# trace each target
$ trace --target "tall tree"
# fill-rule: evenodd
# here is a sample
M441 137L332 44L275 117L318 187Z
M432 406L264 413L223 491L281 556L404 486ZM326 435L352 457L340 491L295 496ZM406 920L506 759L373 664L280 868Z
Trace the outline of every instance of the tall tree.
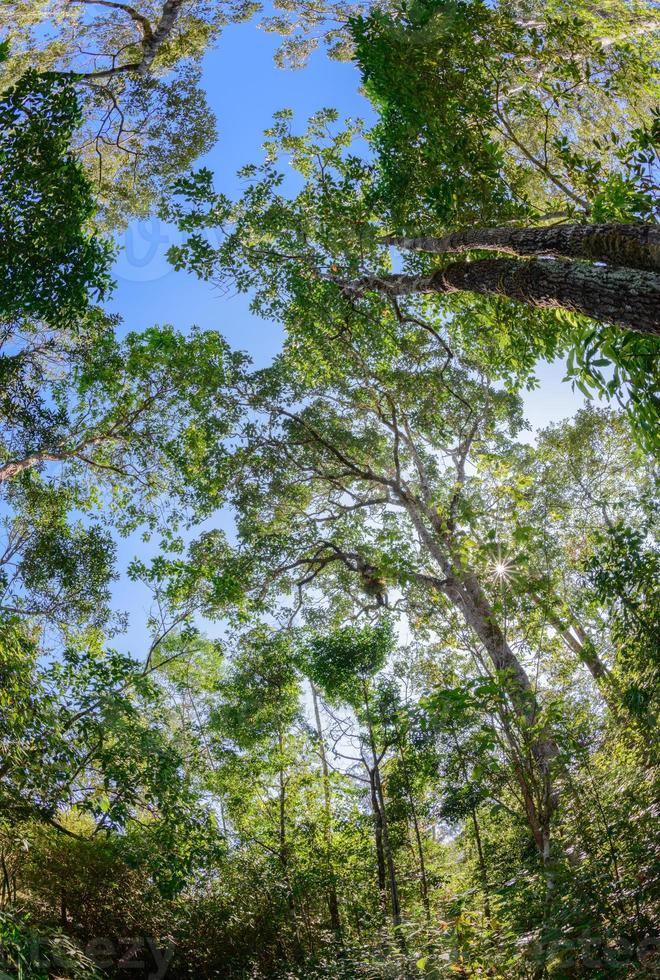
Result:
M345 58L354 50L348 20L369 10L372 4L277 0L265 10L260 0L172 0L120 2L116 0L62 0L55 3L11 0L0 14L0 23L10 41L11 55L0 82L1 88L16 82L27 69L56 74L76 85L84 116L75 138L75 149L95 187L100 208L98 220L108 227L120 227L133 217L149 217L169 183L212 147L216 137L215 121L202 84L201 59L227 25L242 22L262 13L261 26L284 37L275 59L282 65L302 66L320 42L334 57ZM390 3L381 1L377 8L387 9Z
M249 423L246 451L235 457L236 470L229 482L256 580L295 582L301 587L316 587L319 575L346 574L364 587L368 607L379 609L387 600L388 583L413 592L408 599L414 609L417 589L431 611L448 600L476 636L492 671L506 680L512 719L527 749L517 769L530 825L541 853L549 855L549 827L555 800L550 770L555 749L543 723L533 682L513 648L498 617L497 593L486 556L476 559L464 525L474 511L466 469L469 456L506 437L500 426L515 425L515 405L509 398L470 380L468 375L451 373L417 332L417 353L405 370L396 357L390 368L379 366L379 354L350 349L342 338L343 365L332 367L334 340L312 341L314 355L305 370L324 378L320 386L307 387L308 406L299 410L293 407L302 392L294 377L279 369L255 375L256 388L246 393L247 404L265 413L263 430ZM447 468L436 465L435 453L451 461ZM238 461L248 466L250 491ZM410 336L397 356L402 358ZM255 495L254 485L267 489Z
M220 443L230 428L231 402L226 400L227 373L239 365L217 334L192 333L187 339L168 328L156 328L116 341L113 320L93 310L70 329L48 330L42 323L7 324L6 341L12 352L4 355L3 425L0 430L0 485L3 501L0 565L0 612L20 616L41 629L45 647L59 635L72 636L76 630L101 629L118 619L110 610L110 584L115 575L116 533L127 535L140 527L147 536L158 533L164 549L179 547L177 528L215 507L215 481L224 463Z
M3 15L11 46L11 56L4 74L8 82L15 81L27 68L60 76L76 86L83 110L82 124L76 133L75 148L96 188L101 218L110 226L120 225L132 216L147 216L164 184L210 147L215 136L215 125L200 84L199 60L208 44L229 20L251 14L251 3L211 5L183 0L164 0L159 4L110 2L106 0L74 0L51 7L47 4L8 4Z
M652 4L615 2L602 9L588 2L568 6L562 2L539 5L486 4L476 0L422 0L387 13L375 12L354 22L358 62L380 118L373 133L379 160L379 187L395 228L409 235L497 225L509 221L535 223L547 216L600 220L607 214L619 222L626 210L636 220L655 209L651 182L646 194L627 165L637 137L632 130L653 124L652 110L657 101L657 61L660 24Z
M642 441L653 447L657 406L655 392L659 272L634 267L654 264L655 230L647 225L622 227L621 238L638 242L644 257L630 253L631 268L621 267L614 235L611 265L602 263L612 226L595 224L586 236L576 227L568 227L561 247L554 232L554 249L570 252L569 238L581 253L581 258L511 257L487 258L478 246L467 258L438 260L433 236L396 238L402 245L406 271L393 272L378 182L380 168L348 151L361 127L335 131L336 114L328 111L314 116L305 135L293 135L288 112L279 115L269 135L266 163L243 171L253 181L237 203L214 191L208 170L177 183L178 194L165 212L189 235L182 245L169 250L175 266L193 269L204 278L254 292L256 310L281 320L293 335L300 329L299 310L324 307L341 321L344 300L363 308L363 318L379 319L384 299L401 324L415 319L440 336L440 324L448 323L448 350L462 351L491 377L507 378L508 383L521 384L533 371L536 360L569 351L569 371L588 394L590 385L608 396L626 400ZM291 198L283 194L279 156L288 156L305 181L303 189ZM214 248L202 232L207 226L222 230L220 244ZM438 247L457 248L466 237L447 234ZM533 252L532 244L523 245L511 229L510 247ZM588 254L594 241L599 257ZM612 365L613 378L601 370ZM490 237L505 236L502 228ZM480 241L490 233L478 232Z
M387 894L393 925L396 930L401 925L402 915L383 777L383 760L390 746L386 725L378 703L382 692L374 682L374 676L383 665L392 645L391 633L386 623L374 628L365 627L361 630L346 628L329 635L317 636L312 639L306 660L310 675L332 699L353 709L363 730L360 740L360 756L368 778L372 805L377 858L378 883L384 905Z

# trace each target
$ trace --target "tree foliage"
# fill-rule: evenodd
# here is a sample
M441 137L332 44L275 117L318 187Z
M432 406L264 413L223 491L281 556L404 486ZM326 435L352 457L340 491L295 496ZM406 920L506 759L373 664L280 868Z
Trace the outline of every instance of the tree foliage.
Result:
M197 977L376 980L391 978L650 978L658 973L657 685L658 649L656 414L658 235L654 222L656 13L639 3L522 5L430 0L406 4L274 3L265 25L288 36L281 57L300 62L321 38L339 55L355 50L378 119L372 133L323 109L298 136L289 111L276 115L261 165L245 167L238 200L215 189L210 171L179 175L212 134L197 76L198 60L226 22L255 14L255 4L74 2L63 8L18 4L3 99L6 265L0 332L0 969L17 977ZM169 256L176 267L249 295L253 312L284 327L282 350L258 370L216 331L156 325L129 330L95 302L107 286L107 253L97 228L144 210L177 174L162 211L185 235ZM530 434L524 403L540 361L561 355L585 396L596 390L610 399ZM76 153L90 135L102 155L96 197ZM127 605L146 605L140 627L125 614ZM129 181L122 139L139 161ZM60 28L56 39L43 30L52 15Z
M82 313L90 300L102 299L107 295L111 282L109 273L112 251L110 243L99 237L90 225L97 206L92 189L71 149L70 138L82 119L79 104L72 84L53 75L41 75L29 70L0 98L0 266L2 277L0 292L0 317L4 320L23 318L45 319L53 325Z

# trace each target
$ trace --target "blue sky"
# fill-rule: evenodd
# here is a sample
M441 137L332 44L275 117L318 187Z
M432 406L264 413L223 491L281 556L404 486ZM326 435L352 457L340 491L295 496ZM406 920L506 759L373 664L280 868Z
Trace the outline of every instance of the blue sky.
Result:
M260 161L263 132L271 123L275 110L292 107L301 125L315 111L323 107L336 107L342 115L372 119L369 103L359 92L359 75L352 65L330 61L321 51L313 55L306 70L288 71L276 68L273 58L279 39L249 23L227 27L216 47L206 54L203 83L218 123L219 139L212 151L198 161L215 172L217 188L231 193L239 188L235 173L243 164ZM247 297L222 295L212 286L184 272L175 272L168 264L164 253L177 239L177 231L155 219L132 224L120 240L123 247L115 268L117 287L109 307L123 316L126 329L141 329L153 323L171 323L182 330L193 324L206 328L220 329L232 344L248 351L258 363L266 363L278 349L282 335L277 325L260 321L249 313ZM534 428L573 414L583 399L573 394L570 385L562 384L563 364L540 366L541 388L527 395L527 414Z
M203 84L218 122L219 140L213 150L198 162L214 171L217 188L232 194L238 187L235 172L246 163L260 161L263 132L270 124L275 110L292 108L300 125L317 109L334 106L342 115L372 119L369 104L359 92L359 76L354 66L331 61L321 52L317 52L303 71L286 71L275 67L273 57L279 38L257 29L253 22L227 28L216 47L205 56ZM108 308L123 315L125 330L140 330L156 323L169 323L184 331L192 325L220 330L235 347L248 351L257 365L266 364L278 350L282 337L279 326L259 320L248 311L248 297L221 295L217 289L184 272L175 272L166 261L165 250L178 239L176 230L156 220L132 224L121 239L122 250L115 267L117 286ZM572 415L583 401L563 380L563 363L539 366L540 387L526 396L526 414L534 429ZM115 604L130 614L129 632L115 644L140 656L146 646L143 626L148 609L148 594L123 578L115 588ZM138 535L120 545L120 561L123 566L137 551L146 557ZM221 514L218 522L227 525Z
M219 139L212 151L197 161L214 171L217 187L231 194L239 189L235 171L247 163L261 161L263 132L271 123L277 109L292 108L302 124L318 108L333 106L346 116L369 117L369 103L358 93L358 74L353 66L330 61L321 51L315 54L304 71L286 71L275 67L273 55L281 39L258 29L253 22L227 27L216 47L205 55L203 85L218 122ZM258 320L249 314L246 297L221 296L212 286L168 267L164 252L177 238L177 231L156 220L133 224L122 238L123 251L116 265L117 290L109 306L124 316L127 328L169 322L182 329L193 323L203 327L220 329L233 345L248 350L259 363L269 360L278 349L282 337L278 326Z

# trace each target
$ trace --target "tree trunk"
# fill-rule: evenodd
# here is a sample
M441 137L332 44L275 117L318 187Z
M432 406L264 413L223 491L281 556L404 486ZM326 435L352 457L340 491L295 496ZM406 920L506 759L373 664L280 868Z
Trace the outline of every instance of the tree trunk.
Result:
M492 927L492 911L490 901L490 889L480 830L475 805L470 808L477 850L480 879L483 893L484 905L484 913L489 926ZM470 781L468 768L465 761L464 753L460 745L454 728L452 726L454 749L459 760L461 774L466 784Z
M381 907L384 913L386 909L386 879L385 862L382 837L382 817L375 784L375 769L368 769L369 776L370 790L372 809L374 817L374 828L377 862L377 871L378 885Z
M327 898L332 930L339 939L341 936L341 922L332 855L332 820L331 797L329 771L326 754L317 691L314 683L310 681L316 727L319 741L324 799L324 835L326 847L326 857L329 880Z
M375 764L375 786L381 812L382 822L382 834L383 848L389 884L393 927L398 928L401 923L401 915L397 881L391 846L388 821L380 771L378 763Z
M6 861L4 850L0 850L0 866L2 870L3 879L0 891L0 908L11 902L12 898L12 892L11 881Z
M84 73L65 72L64 75L86 82L111 78L117 75L126 74L144 75L148 73L161 48L171 35L184 0L164 0L159 21L153 30L148 19L127 4L110 0L77 0L77 2L94 3L124 11L137 23L140 33L140 39L135 41L135 47L140 46L143 52L139 60Z
M477 578L473 573L457 569L445 585L445 590L461 610L467 623L474 631L482 642L497 672L504 672L508 676L512 700L516 706L516 710L532 725L536 720L537 708L535 695L529 678L524 668L510 647L498 623L494 612Z
M567 648L571 650L590 672L596 683L602 689L604 694L608 695L607 686L609 679L609 672L606 666L600 658L593 642L576 624L564 621L559 614L546 607L538 597L532 596L533 600L543 611L549 624L558 632Z
M375 739L372 722L369 695L367 683L363 680L363 689L368 729L369 744L373 762L373 788L380 813L382 850L388 877L392 920L400 945L404 946L403 938L399 930L401 923L401 915L396 874L391 846L386 809Z
M550 859L550 823L556 804L551 774L551 764L558 751L554 741L542 731L527 737L527 729L538 724L538 705L535 693L525 670L511 649L496 621L496 617L476 577L471 573L465 573L461 581L454 587L466 621L481 640L496 670L504 672L509 677L508 693L534 760L538 786L531 782L520 763L514 756L514 769L524 798L528 821L544 864Z
M278 814L279 856L287 892L287 905L289 917L298 950L302 950L298 926L296 904L289 872L289 848L286 831L286 783L284 770L280 761L278 772L279 793L278 806ZM279 732L278 737L280 760L282 760L284 748L282 732Z
M456 607L483 645L496 671L505 673L508 679L507 690L511 704L531 754L538 787L525 771L524 759L519 758L512 731L507 736L512 747L512 761L514 772L524 798L527 819L537 847L545 862L550 853L549 832L551 818L557 804L551 776L551 764L557 753L557 748L552 739L542 731L527 735L530 728L536 727L538 720L538 705L535 693L524 668L510 647L476 575L463 567L460 556L456 555L451 538L435 513L425 508L424 515L434 529L435 534L429 530L415 502L405 498L403 502L422 543L440 567L445 577L434 586L445 594Z
M422 901L427 921L430 921L430 909L428 883L426 872L426 864L424 856L423 845L416 809L414 795L400 733L397 731L398 748L404 779L404 786L409 802L416 845L420 876L420 888Z
M484 259L472 262L457 262L429 274L416 276L401 274L366 277L343 285L346 292L360 295L366 291L374 291L396 296L426 293L451 294L457 292L467 292L508 298L535 308L564 310L588 316L603 323L608 323L649 335L660 335L660 274L630 269L595 266L578 262L555 260Z
M422 838L414 802L411 797L411 810L419 863L420 875L420 886L422 901L427 921L431 919L428 881L426 871L426 864L424 856Z
M161 47L173 31L180 9L183 5L183 0L165 0L162 7L160 19L153 32L151 38L145 38L144 53L138 69L138 74L144 74L149 70Z
M471 813L477 849L480 875L484 901L484 911L489 927L492 925L492 914L490 902L490 891L486 866L481 837L480 830L474 806L471 809Z
M461 612L467 624L481 641L494 668L508 679L506 686L509 699L533 761L533 779L525 770L524 759L519 757L513 733L505 723L512 750L513 768L524 799L527 820L544 863L550 858L550 823L556 804L551 773L551 764L558 751L554 741L541 730L528 735L529 729L538 726L538 705L535 692L524 668L512 650L497 622L496 616L475 575L471 572L451 566L445 558L445 568L452 568L443 590Z
M660 226L648 224L609 224L561 224L550 226L515 228L508 226L492 228L467 228L438 237L432 236L410 237L389 235L382 241L405 250L438 254L459 253L475 250L495 251L515 256L550 256L560 258L578 258L660 273Z

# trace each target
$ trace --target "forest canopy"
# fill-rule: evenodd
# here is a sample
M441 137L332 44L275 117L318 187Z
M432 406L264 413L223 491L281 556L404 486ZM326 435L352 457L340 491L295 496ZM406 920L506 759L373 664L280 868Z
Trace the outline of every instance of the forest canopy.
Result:
M658 692L660 688L660 553L657 538L660 407L660 18L654 5L632 0L525 3L437 0L362 2L151 0L11 0L0 13L0 529L0 974L18 980L119 980L123 977L303 980L651 978L660 970L660 824L658 820ZM123 282L121 257L140 218L158 223L170 270L161 281ZM234 79L249 79L269 106L268 84L293 68L294 107L279 107L265 133L250 113L222 116L232 103L255 105ZM221 156L237 145L244 157L237 176L228 178ZM222 58L230 58L231 91L221 84Z

